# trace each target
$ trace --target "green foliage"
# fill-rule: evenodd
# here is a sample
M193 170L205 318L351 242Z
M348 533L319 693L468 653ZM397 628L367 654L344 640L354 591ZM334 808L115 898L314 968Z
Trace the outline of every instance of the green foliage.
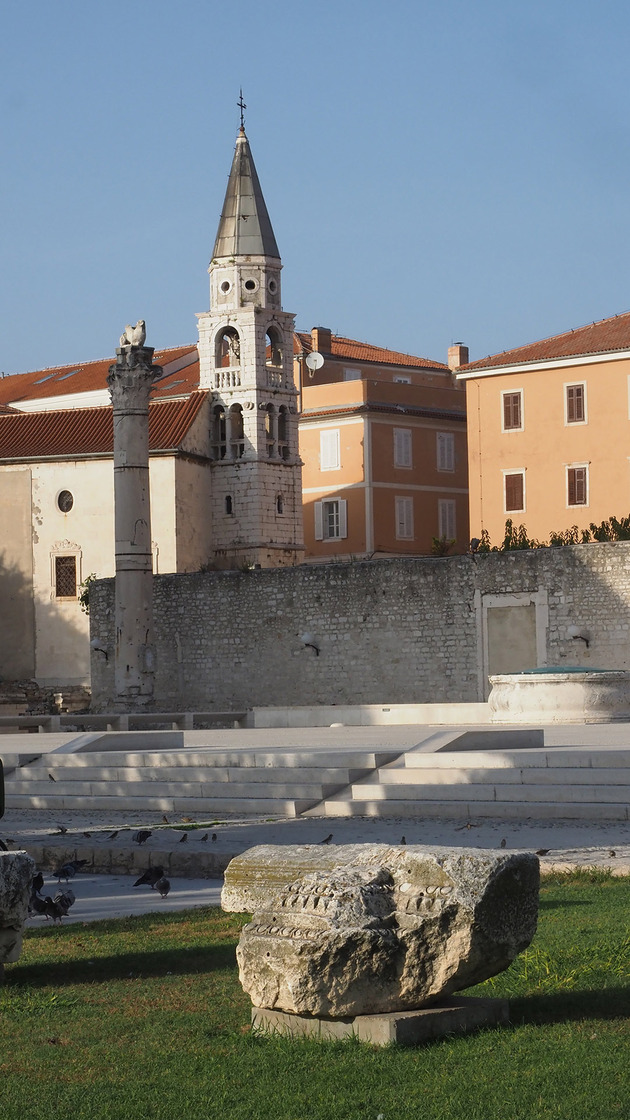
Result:
M482 530L479 547L475 550L479 552L502 552L528 550L544 547L538 540L528 537L525 525L515 526L511 519L506 519L504 538L501 545L492 545L487 530Z
M555 548L569 545L630 540L630 515L619 519L613 516L597 525L592 522L588 528L580 530L577 524L566 530L550 532L548 543L528 538L525 526L515 526L510 518L506 520L504 538L501 545L492 545L487 530L482 530L477 552L500 552L551 547Z
M79 591L78 600L81 606L82 611L89 616L90 592L91 585L97 578L96 573L90 573L79 585Z
M611 516L608 520L604 521L598 526L593 523L590 524L590 530L593 540L600 542L626 540L630 540L630 516L619 519Z
M432 542L431 555L439 557L447 556L456 543L456 539L449 539L445 536L440 537L433 537Z

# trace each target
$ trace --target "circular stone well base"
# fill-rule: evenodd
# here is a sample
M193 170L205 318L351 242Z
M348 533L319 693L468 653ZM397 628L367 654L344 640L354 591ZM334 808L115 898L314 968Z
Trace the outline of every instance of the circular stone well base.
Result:
M490 676L491 691L488 699L491 722L520 723L604 723L616 721L630 721L630 672L619 670L542 670Z

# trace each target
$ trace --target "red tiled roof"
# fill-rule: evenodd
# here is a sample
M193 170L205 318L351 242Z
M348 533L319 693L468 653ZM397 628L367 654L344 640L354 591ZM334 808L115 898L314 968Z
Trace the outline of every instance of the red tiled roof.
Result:
M36 371L13 375L0 379L0 405L23 401L107 389L107 375L114 358L110 358L58 367L51 367ZM198 363L196 363L197 372L195 381L190 377L196 366L189 366L162 379L154 391L154 396L167 396L170 387L175 395L198 389ZM166 365L179 359L197 348L190 345L177 348L155 351L154 360L157 365ZM173 383L184 380L185 386L175 387Z
M448 370L448 366L442 363L378 347L365 343L339 336L332 335L331 344L331 357L345 359L350 361L375 363L381 365L394 365L415 368ZM312 351L312 339L310 333L296 331L294 351L300 353L300 348L307 354Z
M626 312L537 342L500 353L459 367L459 372L532 362L536 362L630 349L630 312Z
M70 457L101 454L113 455L113 411L109 406L89 409L53 410L25 413L0 414L0 459L34 459L46 457ZM194 393L186 399L149 403L149 450L165 450L179 447L186 433L197 416L207 394L203 391Z

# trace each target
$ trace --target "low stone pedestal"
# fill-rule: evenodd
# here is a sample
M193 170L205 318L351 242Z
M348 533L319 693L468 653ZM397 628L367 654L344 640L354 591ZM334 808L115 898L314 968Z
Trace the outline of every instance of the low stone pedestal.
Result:
M509 1024L509 1007L508 1000L466 997L461 996L443 1001L432 1007L409 1011L402 1011L337 1019L327 1019L253 1007L251 1019L253 1028L268 1034L278 1034L291 1037L306 1036L324 1041L352 1037L376 1046L384 1046L394 1042L405 1045L415 1045L448 1035L469 1033L485 1027L502 1026Z

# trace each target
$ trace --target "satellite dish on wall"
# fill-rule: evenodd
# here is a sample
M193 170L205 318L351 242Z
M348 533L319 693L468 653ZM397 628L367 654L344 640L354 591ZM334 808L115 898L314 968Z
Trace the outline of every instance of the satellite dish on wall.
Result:
M306 363L310 377L314 376L315 371L321 368L324 363L324 359L321 353L314 351L306 356Z

